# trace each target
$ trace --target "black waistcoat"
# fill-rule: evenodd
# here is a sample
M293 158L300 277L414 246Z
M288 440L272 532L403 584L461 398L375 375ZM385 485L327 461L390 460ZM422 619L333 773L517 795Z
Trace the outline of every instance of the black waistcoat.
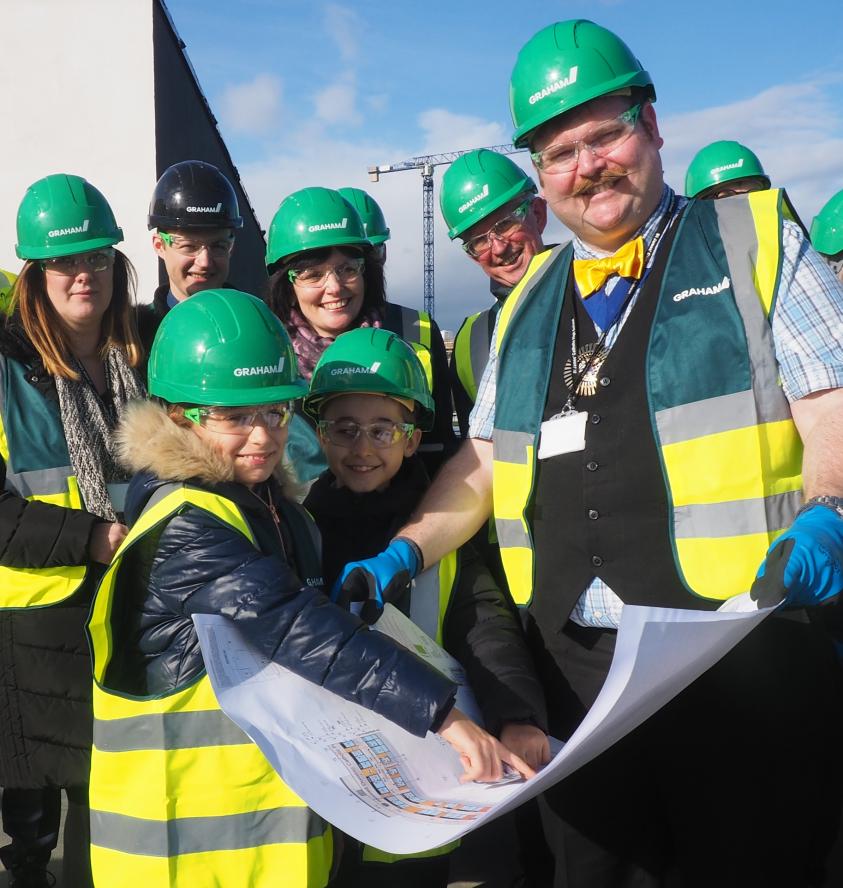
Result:
M718 604L691 595L676 570L669 529L672 518L659 452L652 432L645 379L646 354L661 283L676 226L664 238L633 309L600 370L595 395L579 397L575 409L588 412L585 450L538 461L531 523L536 555L535 593L531 607L534 617L549 628L562 626L576 602L595 576L601 578L626 603L714 610ZM571 356L572 318L576 312L577 343L579 347L598 338L590 317L574 291L571 272L557 333L544 420L560 410L570 394L562 376L565 363Z

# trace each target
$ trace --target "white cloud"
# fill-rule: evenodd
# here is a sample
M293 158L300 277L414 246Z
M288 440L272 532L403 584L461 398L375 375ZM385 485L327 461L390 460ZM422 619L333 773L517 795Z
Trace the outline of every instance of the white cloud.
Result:
M422 258L422 190L419 170L384 174L378 184L368 182L368 166L395 163L411 157L506 143L511 133L499 123L438 108L425 110L416 118L422 134L414 141L403 144L336 138L329 123L358 116L354 83L347 79L338 81L322 93L321 121L308 122L285 136L288 141L280 151L258 163L240 166L241 176L265 228L281 200L292 191L311 185L360 187L370 192L382 207L393 236L388 245L388 294L393 301L421 308L423 293ZM714 139L729 138L742 141L758 153L775 184L786 185L805 223L843 183L843 113L832 97L834 83L818 82L775 86L741 102L662 118L659 124L666 143L663 153L667 181L681 191L688 162L698 149ZM489 306L488 279L448 237L438 209L438 188L444 168L435 171L436 198L435 217L436 315L440 325L453 330L466 314ZM544 236L547 244L569 237L558 222L552 219ZM523 152L511 158L533 176L529 160Z
M786 187L805 223L809 224L812 217L827 199L843 185L843 112L833 94L836 82L830 78L800 83L776 85L740 102L667 117L659 124L666 143L663 152L666 178L679 191L683 191L685 171L692 157L702 147L714 140L733 139L742 142L757 154L774 185Z
M227 87L219 99L220 118L224 126L234 132L253 134L260 134L274 128L279 121L282 91L282 85L280 79L270 74L258 74L252 81Z
M509 142L509 133L501 124L484 120L475 116L457 114L441 108L436 108L421 112L418 117L418 121L425 135L420 154L430 154L477 148Z
M267 228L281 200L296 189L318 185L334 188L346 186L359 187L369 192L382 208L391 231L387 267L388 295L391 301L421 309L423 300L422 244L422 182L419 169L384 174L378 183L368 181L368 166L391 164L424 154L506 143L509 134L500 124L436 109L421 113L417 119L422 131L417 143L398 144L371 140L344 140L333 135L331 128L312 121L287 134L287 143L279 152L259 162L239 166L241 176L263 228ZM435 169L434 234L436 318L441 326L454 332L466 315L491 306L488 277L469 259L456 243L450 241L438 208L438 192L445 166ZM556 220L550 220L545 239L549 243L563 239L563 228ZM527 155L521 152L511 158L532 173Z
M346 74L337 81L318 92L314 98L317 117L326 123L359 126L362 122L362 117L357 108L357 90L353 76Z
M357 14L354 10L335 3L330 3L326 6L324 19L326 30L339 51L341 59L345 62L355 62L359 55L359 35L362 28L360 20Z
M366 96L366 104L369 110L380 113L386 110L389 102L389 98L387 94L371 94Z

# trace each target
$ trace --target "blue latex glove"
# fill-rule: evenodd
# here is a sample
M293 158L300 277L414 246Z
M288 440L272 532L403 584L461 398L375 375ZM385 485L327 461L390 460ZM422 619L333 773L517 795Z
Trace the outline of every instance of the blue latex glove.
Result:
M403 595L420 568L419 559L413 546L404 539L396 539L380 554L371 558L348 563L336 581L331 591L331 599L346 608L354 601L364 602L360 615L367 623L374 623L380 615L386 602L395 601Z
M814 505L799 513L789 529L772 544L752 586L751 597L767 607L783 601L785 607L799 608L824 604L838 596L843 589L843 519L831 508L821 505Z

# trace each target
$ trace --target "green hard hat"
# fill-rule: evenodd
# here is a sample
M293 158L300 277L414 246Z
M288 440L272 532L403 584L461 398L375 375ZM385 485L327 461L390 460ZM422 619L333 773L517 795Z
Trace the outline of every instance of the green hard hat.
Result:
M415 401L418 412L418 427L425 431L432 429L435 408L423 367L411 346L394 333L381 328L364 327L352 330L341 335L324 351L312 374L309 391L304 402L305 412L318 419L320 405L329 397L343 394L364 393L380 394Z
M373 198L366 192L360 189L350 187L338 188L338 192L358 211L364 226L365 235L372 245L379 245L390 239L391 235L381 208Z
M238 406L267 404L299 398L306 394L307 384L299 375L296 359L289 337L281 322L261 300L247 293L231 289L209 289L180 302L166 314L155 336L148 365L149 393L172 403L184 403L213 406Z
M286 197L274 215L269 229L266 262L267 268L299 252L346 245L369 246L363 222L355 208L337 191L320 187L308 187L295 192Z
M512 140L517 147L525 147L531 132L549 120L596 98L624 89L639 87L645 89L649 98L655 101L655 90L650 76L623 41L610 31L588 20L579 19L555 23L539 31L520 50L510 81L510 108L515 130Z
M77 254L116 244L123 240L123 232L117 225L111 207L98 189L79 176L63 174L52 174L33 183L27 190L18 209L16 254L19 258L32 260Z
M813 247L819 252L828 256L835 256L843 251L843 189L830 199L813 219L810 230L810 239Z
M758 176L766 181L766 187L770 188L770 179L766 174L757 155L747 147L736 141L723 140L714 142L704 147L694 156L687 170L685 182L685 194L690 197L696 197L709 188L726 182Z
M452 240L521 193L535 193L537 188L534 182L520 167L507 157L487 149L469 151L457 158L448 168L444 174L439 196L440 209L444 219L449 228L448 235Z

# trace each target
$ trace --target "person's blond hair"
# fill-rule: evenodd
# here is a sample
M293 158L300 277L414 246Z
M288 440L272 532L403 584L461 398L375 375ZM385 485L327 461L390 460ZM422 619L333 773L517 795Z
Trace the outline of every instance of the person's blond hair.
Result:
M10 319L17 315L25 333L43 361L46 370L52 375L78 380L81 375L70 364L71 348L66 328L47 295L44 273L39 261L31 260L26 262L11 291ZM122 252L115 250L112 299L102 318L101 327L100 352L103 357L111 347L121 348L126 354L131 366L137 367L143 359L143 350L135 321L135 298L137 279L134 267Z

